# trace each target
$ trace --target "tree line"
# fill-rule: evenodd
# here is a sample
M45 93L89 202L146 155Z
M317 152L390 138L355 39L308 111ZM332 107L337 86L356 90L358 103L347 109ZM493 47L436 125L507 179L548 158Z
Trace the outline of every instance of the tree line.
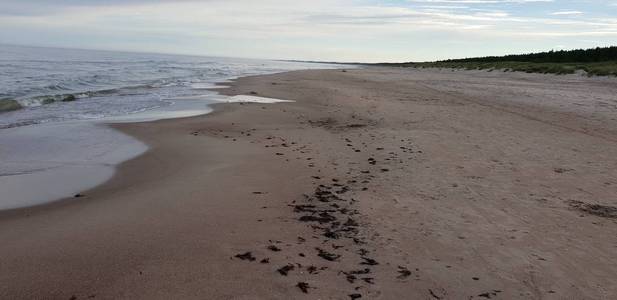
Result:
M492 56L458 59L452 59L440 61L438 62L501 62L505 61L524 62L549 63L592 62L617 61L617 46L613 46L609 47L600 47L589 49L563 50L542 52L538 53L521 54L500 56Z

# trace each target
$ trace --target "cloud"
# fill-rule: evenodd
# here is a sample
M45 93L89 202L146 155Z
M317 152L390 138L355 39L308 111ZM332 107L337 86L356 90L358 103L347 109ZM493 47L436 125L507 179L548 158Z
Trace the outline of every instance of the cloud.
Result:
M556 12L551 13L551 15L557 15L555 16L566 15L580 15L584 13L580 11L558 11Z
M24 16L31 15L42 15L53 14L64 11L71 8L78 7L116 6L142 4L178 3L196 1L194 0L29 0L25 1L21 0L0 0L0 7L3 7L0 11L0 16L5 15L20 15Z
M364 60L405 58L419 59L446 58L464 52L467 56L513 52L519 47L542 50L543 44L550 48L557 44L570 45L566 39L601 40L605 43L617 40L617 21L613 18L592 13L591 8L601 9L598 5L585 7L585 14L572 14L579 7L573 6L566 12L558 2L543 0L418 0L386 3L374 0L320 0L291 2L284 0L232 0L176 1L167 0L151 1L128 0L88 1L66 0L54 1L34 0L30 1L0 0L0 40L4 42L23 43L42 43L60 46L183 53L282 58Z
M516 3L531 3L552 2L555 0L408 0L409 2L426 3L442 3L465 4L495 4Z
M470 6L452 5L421 5L423 6L419 6L419 8L428 9L440 9L444 10L459 9L468 9L469 7Z

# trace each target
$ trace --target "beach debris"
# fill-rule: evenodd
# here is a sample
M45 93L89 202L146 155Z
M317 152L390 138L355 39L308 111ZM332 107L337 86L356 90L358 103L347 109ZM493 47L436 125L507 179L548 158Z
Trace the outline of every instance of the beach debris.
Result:
M327 118L316 120L308 120L309 124L313 126L329 128L331 128L338 122L334 119L329 117Z
M254 261L257 259L251 254L253 253L249 251L242 254L238 254L234 256L242 260Z
M567 173L565 172L573 171L573 169L568 168L564 168L558 167L560 168L554 168L554 172L557 173L561 174L562 173Z
M373 266L374 265L378 265L379 263L375 260L371 258L363 257L361 257L364 261L359 264L364 265L369 265Z
M349 191L349 187L347 186L341 186L340 190L336 191L337 194L343 194L348 192Z
M304 282L298 282L296 286L304 293L308 293L308 291L309 287L310 287L308 283Z
M282 275L287 276L290 270L291 271L295 269L294 265L290 264L288 264L276 270Z
M353 284L357 278L355 275L350 274L346 274L346 279L348 282Z
M593 215L606 218L617 218L617 207L605 205L597 204L593 204L587 203L580 201L572 200L568 202L570 206L583 212Z
M398 266L398 272L400 275L396 277L399 279L403 279L408 277L412 274L411 271L407 270L409 269L403 266Z
M441 288L436 288L438 289L428 289L429 294L434 298L432 299L445 299L447 294L448 294L445 289Z
M84 197L84 195L80 193L78 193L74 195L74 198L77 198Z
M293 208L294 206L294 212L309 212L313 213L316 212L315 208L317 207L314 205L292 205Z
M278 247L274 245L270 245L266 248L269 250L273 251L274 252L278 252L282 250Z
M358 278L356 275L368 274L371 271L369 269L365 269L363 270L359 270L347 272L341 272L346 275L346 279L349 283L353 284ZM359 279L369 284L374 284L374 278L372 277L364 277Z
M311 238L316 239L320 236L330 239L345 239L358 245L365 244L364 240L358 236L360 224L358 221L361 217L354 217L360 214L358 210L350 206L357 200L344 196L351 191L354 185L359 183L359 180L347 178L346 179L334 178L327 179L317 174L309 178L320 181L315 183L315 188L312 193L303 195L303 199L295 199L288 204L297 215L298 221L308 223L315 233ZM374 284L376 278L365 276L372 271L368 268L364 268L347 272L342 272L349 283L353 284L359 281L368 284ZM293 269L304 269L309 274L317 274L328 267L317 267L313 265L303 266L299 264L287 264L275 270L281 275L288 276ZM323 259L332 262L337 262L342 256L336 253L327 251L323 248L316 247L317 255ZM350 252L358 255L362 260L361 264L370 266L379 264L375 259L366 257L368 250L363 248ZM334 250L347 247L346 246L329 243ZM302 237L297 237L297 244L304 243L308 240ZM361 294L356 293L348 296L353 299L362 298ZM304 292L310 288L307 284L300 287L299 282L298 287ZM269 250L277 252L278 246L267 246ZM377 164L377 160L371 157L368 161ZM305 257L305 252L298 252L299 257ZM368 183L368 178L365 178L363 183ZM362 173L370 174L368 170ZM330 181L332 184L323 184ZM329 241L324 238L324 242ZM372 177L369 175L364 177Z
M365 277L360 279L369 284L374 284L374 278L370 277Z
M446 296L444 295L439 295L434 291L432 289L428 289L429 293L434 299L438 299L439 300L444 298Z
M349 274L361 275L364 274L368 274L372 271L368 268L364 268L366 269L358 270L350 271Z
M271 261L270 260L269 258L265 258L261 260L260 263L263 264L267 264Z
M342 256L332 253L328 252L320 248L316 248L316 249L318 252L318 256L326 260L331 261L335 261Z
M323 235L328 238L333 239L337 239L339 238L339 234L335 231L334 231L329 228L325 228L324 233Z
M328 223L336 220L336 218L328 213L329 212L322 212L317 215L306 215L299 218L300 221L305 222L317 222L322 224L324 223Z
M359 226L357 222L351 218L349 216L347 220L343 225L344 226L354 227Z
M487 299L491 299L496 296L503 291L499 290L494 290L492 291L491 291L479 294L478 297L482 297Z

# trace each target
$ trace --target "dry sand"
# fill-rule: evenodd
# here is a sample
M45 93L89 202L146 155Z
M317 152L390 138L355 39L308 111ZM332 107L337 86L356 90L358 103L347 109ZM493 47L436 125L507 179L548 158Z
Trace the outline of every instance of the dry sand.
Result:
M151 151L122 165L113 180L76 198L32 208L0 212L0 299L348 299L358 296L368 299L617 299L617 81L613 79L494 72L368 68L348 70L302 71L238 79L224 94L250 94L298 101L278 104L224 104L211 115L146 123L113 125L151 145ZM307 295L297 286L305 282Z

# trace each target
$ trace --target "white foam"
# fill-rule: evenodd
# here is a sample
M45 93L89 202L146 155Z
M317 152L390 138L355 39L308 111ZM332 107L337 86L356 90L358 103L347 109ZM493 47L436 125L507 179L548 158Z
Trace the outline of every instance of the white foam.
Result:
M99 120L99 122L112 123L139 122L153 121L163 119L180 118L201 115L209 113L213 110L209 105L218 101L210 99L218 96L211 94L207 94L196 97L182 97L169 99L172 103L168 106L133 114L120 116L109 117Z
M230 87L231 86L223 85L217 85L215 86L210 87L207 89L225 89Z
M271 103L290 102L295 102L291 100L286 100L271 98L247 95L235 95L237 96L228 97L224 99L223 99L219 101L230 103L240 102L261 103L268 103L273 104Z

